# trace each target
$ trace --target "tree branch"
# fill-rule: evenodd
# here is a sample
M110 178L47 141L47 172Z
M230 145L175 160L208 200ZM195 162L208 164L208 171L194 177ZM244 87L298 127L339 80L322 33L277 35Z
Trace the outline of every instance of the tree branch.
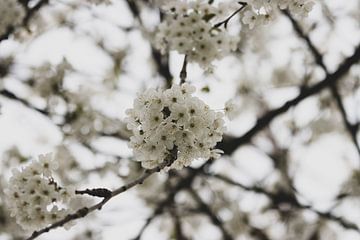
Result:
M185 83L187 76L187 55L185 55L184 58L182 68L180 72L180 81L181 79L180 84L181 84Z
M107 198L111 197L112 193L113 192L105 188L95 188L93 189L77 190L76 189L75 194L80 195L84 195L86 194L92 196L98 197Z
M21 98L20 98L13 93L5 89L1 89L3 90L0 90L0 95L1 95L9 99L17 101L21 103L27 107L36 111L46 116L49 116L49 112L46 110L40 109L32 105L27 101Z
M240 2L242 1L238 2L238 3L242 6L238 9L227 18L224 20L214 25L213 28L218 28L222 25L224 25L225 30L227 27L228 22L237 14L244 9L247 5L247 3L245 2Z
M360 60L360 45L356 47L356 48L352 56L346 58L336 71L334 73L326 75L325 79L317 83L310 87L303 88L299 95L291 100L288 101L280 107L269 111L259 118L254 126L244 134L241 137L225 139L219 143L217 147L223 150L225 154L230 154L234 152L238 147L248 142L259 132L268 126L273 119L289 110L289 109L308 97L314 95L318 93L324 89L334 84L347 74L350 68Z
M220 180L228 184L239 187L244 190L253 192L261 194L267 196L272 202L275 207L277 207L283 203L287 203L296 208L305 210L309 210L315 213L324 219L333 221L344 227L345 229L354 230L360 233L359 227L355 224L341 217L333 215L333 213L329 212L323 212L316 210L313 206L309 205L304 205L298 202L297 199L288 194L283 191L278 192L274 193L269 192L262 188L255 186L247 186L240 183L236 182L229 178L225 176L218 174L207 174L205 175L210 176Z
M69 214L63 219L54 223L49 226L37 231L34 231L30 237L26 240L31 240L36 238L41 235L55 228L63 226L68 223L74 220L85 217L90 213L96 210L100 210L109 200L122 193L132 188L137 185L141 184L149 177L156 172L160 171L164 168L171 165L176 159L174 156L170 156L170 157L166 159L156 168L150 169L145 170L143 174L138 178L112 191L110 195L106 197L100 202L90 207L85 207L80 209L73 214Z
M201 198L195 191L194 189L190 188L189 191L192 196L194 199L199 205L199 210L209 217L212 222L215 226L219 228L222 233L223 237L222 239L227 240L232 240L233 238L227 231L224 226L223 222L221 220L212 210Z
M173 219L175 231L176 240L187 240L187 237L184 235L182 223L181 219L178 213L176 208L171 211L171 212Z
M158 216L163 213L165 208L169 206L173 202L175 197L177 193L184 189L187 189L191 187L192 183L198 174L203 171L209 166L213 163L213 159L209 159L208 161L203 164L203 165L196 169L189 168L188 171L188 175L182 178L181 179L175 186L171 188L169 193L168 194L167 198L162 201L159 202L153 213L150 217L148 217L145 223L141 229L139 233L133 240L140 240L142 235L144 231L151 222Z
M335 82L330 85L331 92L337 104L342 117L344 122L345 127L351 138L356 148L359 155L360 155L360 145L357 139L357 136L358 124L352 124L349 120L342 100L339 92L336 86ZM329 74L328 70L325 64L324 65L323 57L314 45L310 39L308 35L306 35L297 22L289 13L288 11L283 11L283 12L291 22L294 29L296 33L300 38L304 40L311 52L315 60L316 64L320 66L324 70L327 75Z

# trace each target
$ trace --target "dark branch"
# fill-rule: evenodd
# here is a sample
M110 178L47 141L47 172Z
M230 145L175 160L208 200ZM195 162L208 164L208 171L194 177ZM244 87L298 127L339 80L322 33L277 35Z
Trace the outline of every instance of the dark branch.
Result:
M113 192L109 190L104 188L95 188L93 189L77 190L76 189L75 194L81 195L85 195L86 194L92 196L98 197L107 198L111 197L112 193Z
M45 110L41 109L38 108L32 105L27 101L23 99L20 98L13 93L5 89L1 89L3 90L0 90L0 95L1 95L7 98L20 102L25 105L25 106L38 112L46 116L49 116L49 112Z
M157 69L160 74L165 80L166 84L166 88L170 88L172 84L172 81L173 77L171 73L169 68L168 55L162 55L157 49L153 48L152 49L152 56L157 66Z
M192 196L199 206L199 210L209 217L209 218L214 225L219 228L222 233L223 237L222 239L227 240L232 240L233 238L228 232L225 228L225 227L222 221L212 210L201 198L191 187L189 190L189 191Z
M164 212L165 208L170 206L173 203L175 195L182 190L191 188L192 183L201 171L202 172L209 166L213 163L213 159L210 159L206 162L200 167L196 169L192 169L190 168L187 176L181 179L175 186L170 189L166 199L163 200L158 203L156 208L151 216L147 218L146 222L140 230L138 234L133 240L140 240L142 235L145 230L155 218Z
M185 83L187 76L187 55L184 56L183 64L182 68L180 72L180 81L181 79L180 84L181 84Z
M177 211L177 209L174 209L171 213L173 218L175 231L175 235L177 240L187 240L187 237L184 235L182 223L181 219Z
M245 2L237 2L242 6L238 9L233 13L226 19L214 25L213 28L218 28L222 25L224 25L225 30L227 27L228 22L237 14L244 9L247 5L247 3Z

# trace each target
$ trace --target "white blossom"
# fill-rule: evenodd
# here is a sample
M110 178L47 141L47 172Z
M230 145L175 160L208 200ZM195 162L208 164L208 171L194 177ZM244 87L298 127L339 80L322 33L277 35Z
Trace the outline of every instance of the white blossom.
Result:
M141 94L134 100L134 108L126 111L128 116L126 119L129 128L133 133L129 144L132 149L137 160L141 161L143 168L151 168L155 167L171 154L171 151L176 150L177 158L170 168L182 169L185 166L189 166L193 160L201 158L206 159L219 156L220 151L214 149L217 142L221 141L223 133L225 129L222 113L212 111L204 102L192 95L196 88L188 84L181 85L173 85L172 88L164 91L160 90L150 89ZM152 107L153 102L161 102L161 109Z
M252 29L256 26L260 24L260 18L258 14L257 14L253 11L252 11L249 10L244 13L244 17L242 18L242 22L247 25L248 25L250 29Z
M275 18L276 13L278 9L283 10L287 10L296 17L302 18L307 17L309 13L312 9L315 3L311 0L273 0L269 1L259 0L250 0L246 1L247 5L246 10L247 11L243 11L242 22L250 28L248 29L252 29L257 26L266 24L270 22L271 20Z
M315 3L311 1L305 0L298 0L294 1L293 0L290 4L289 2L289 11L293 14L302 17L307 17L308 15Z
M38 161L34 161L20 170L16 169L13 170L13 174L9 181L7 189L5 191L7 203L12 216L16 218L16 222L26 230L32 231L41 228L45 227L50 224L65 217L70 212L69 203L75 192L71 187L65 188L59 186L54 180L51 172L57 168L57 162L53 160L51 154L47 154L45 155L40 155Z
M189 62L196 62L202 67L206 69L211 67L211 63L216 59L220 59L227 55L232 51L237 50L233 46L239 42L239 38L230 35L214 25L225 18L234 11L235 7L233 3L222 3L217 6L209 4L207 1L168 1L162 7L168 17L159 25L155 38L156 47L164 53L170 50L174 50L182 54L187 54ZM230 41L234 44L224 44Z
M225 113L225 115L230 119L228 120L232 120L234 119L239 115L240 109L239 104L238 106L232 98L225 103L225 109L224 107Z

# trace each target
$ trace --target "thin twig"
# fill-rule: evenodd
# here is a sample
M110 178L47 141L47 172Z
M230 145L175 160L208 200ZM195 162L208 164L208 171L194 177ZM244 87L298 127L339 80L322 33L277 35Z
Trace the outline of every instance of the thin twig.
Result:
M201 211L208 216L214 225L219 228L222 233L223 237L222 239L227 240L232 240L233 238L227 230L226 230L224 225L222 221L212 210L201 198L194 189L190 188L189 191L192 196L194 199L199 205L199 207L200 211Z
M227 18L224 20L220 22L215 24L213 27L214 28L218 28L222 25L224 25L225 30L227 27L228 22L237 14L244 9L247 5L247 3L245 2L237 2L242 6L238 9Z
M154 219L158 216L164 212L165 208L172 204L177 193L184 189L187 189L191 187L193 181L199 173L203 172L205 169L213 163L214 159L209 159L208 161L203 164L203 165L196 169L191 169L190 167L188 175L180 180L175 186L170 189L170 191L167 196L164 200L159 202L152 215L146 219L146 221L142 228L140 230L137 236L131 240L140 240L142 235L145 230Z
M95 188L93 189L77 190L76 189L75 194L80 195L84 195L86 194L92 196L98 197L107 198L111 197L112 193L112 191L105 188Z
M1 90L0 91L0 95L1 95L9 99L14 100L18 102L20 102L27 107L36 111L46 116L48 116L51 114L46 110L44 110L36 107L31 104L27 101L17 96L12 92L8 91L10 90L3 89Z
M182 223L181 219L176 208L174 208L171 212L174 224L175 231L175 235L177 240L187 240L187 237L184 235Z
M185 83L187 76L187 55L185 55L184 58L183 64L182 68L180 72L180 81L181 79L180 84L181 84Z

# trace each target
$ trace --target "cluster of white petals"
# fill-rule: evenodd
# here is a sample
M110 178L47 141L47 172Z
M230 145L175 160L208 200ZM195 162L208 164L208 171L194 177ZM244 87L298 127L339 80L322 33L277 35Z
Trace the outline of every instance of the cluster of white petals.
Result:
M164 53L170 50L174 50L182 54L187 54L189 62L197 62L202 68L207 68L211 67L211 62L216 59L220 59L227 55L232 51L236 50L239 41L239 37L230 35L226 32L214 25L225 18L240 6L235 2L228 3L224 2L215 6L208 3L208 1L197 0L193 1L176 1L172 0L166 2L163 8L166 14L166 18L159 26L155 38L156 47Z
M278 9L284 10L288 10L293 16L302 18L307 17L310 11L312 10L314 3L312 0L252 0L243 1L248 5L245 12L243 13L242 22L247 25L251 29L256 26L269 23L273 18Z
M73 189L60 187L54 180L51 172L57 168L57 163L52 158L50 153L45 155L40 155L38 161L34 161L20 171L16 169L13 171L13 175L9 181L8 188L5 190L7 203L12 216L16 218L16 222L26 230L35 230L47 226L47 225L63 218L69 213L69 203L75 193Z
M134 102L133 108L127 110L127 127L132 131L133 135L130 139L130 147L133 149L135 158L141 162L144 168L153 168L162 163L175 149L177 158L170 168L180 169L185 166L189 166L194 159L206 159L219 156L220 150L214 148L217 142L221 141L223 133L225 129L224 125L223 114L212 110L200 99L191 95L195 91L195 87L185 83L181 85L173 85L171 89L163 90L150 89L138 95Z
M0 35L2 35L6 33L9 27L13 27L21 23L25 15L25 12L23 7L19 4L17 0L1 0L0 3Z

